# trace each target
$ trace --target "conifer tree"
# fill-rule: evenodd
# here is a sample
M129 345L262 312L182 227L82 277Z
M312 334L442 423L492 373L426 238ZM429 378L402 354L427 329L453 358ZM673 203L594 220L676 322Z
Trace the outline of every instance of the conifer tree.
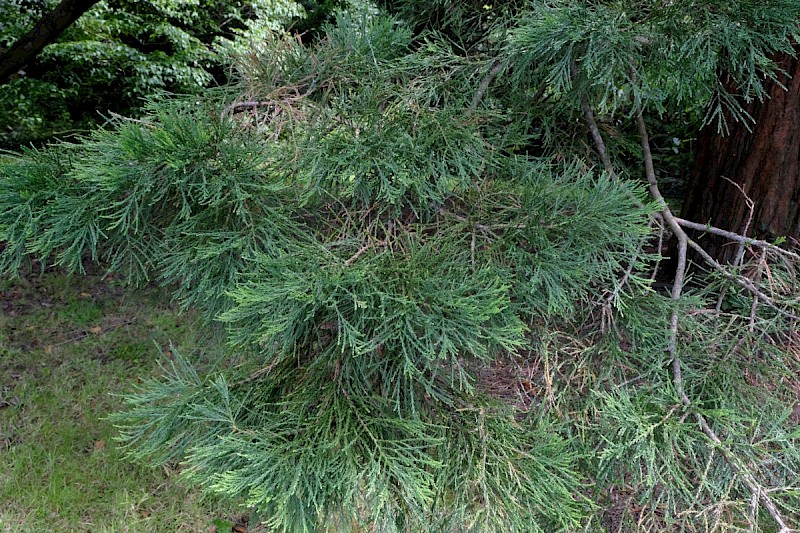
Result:
M653 123L705 108L708 122L737 115L737 100L716 84L716 69L726 68L744 94L761 97L764 77L777 75L768 54L789 47L800 11L795 1L673 2L583 1L475 3L434 0L427 3L399 2L343 13L312 44L276 34L239 62L238 84L197 97L154 100L141 120L119 119L80 142L21 152L0 167L0 270L17 274L31 257L78 272L90 258L135 284L157 283L223 330L231 350L226 360L210 368L174 350L161 379L145 382L127 396L127 410L114 416L131 458L154 464L181 462L185 477L205 490L254 508L258 520L274 531L669 531L789 529L800 517L796 491L800 462L792 414L798 365L796 252L705 226L741 247L745 262L718 265L683 230L703 226L675 216L660 192ZM667 234L679 240L676 274L668 292L653 282ZM705 260L687 277L687 248Z

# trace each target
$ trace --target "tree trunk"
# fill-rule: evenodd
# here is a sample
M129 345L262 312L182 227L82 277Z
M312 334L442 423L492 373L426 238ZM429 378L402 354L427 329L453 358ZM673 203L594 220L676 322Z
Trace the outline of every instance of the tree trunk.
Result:
M718 134L713 126L704 127L699 136L698 149L682 210L684 218L759 238L772 239L783 236L797 239L800 228L800 210L797 205L800 198L800 59L786 54L774 58L781 69L789 74L779 76L780 83L767 81L768 99L763 102L751 102L744 107L756 122L749 132L743 123L729 122L730 134L725 136ZM736 246L716 237L705 236L702 243L712 256L723 262L731 263L736 254ZM753 202L752 211L748 204L748 198ZM800 45L794 48L800 53Z
M42 16L32 29L6 50L0 52L0 84L7 82L11 76L17 72L39 53L44 47L52 42L68 27L73 23L85 12L100 0L63 0L56 8Z

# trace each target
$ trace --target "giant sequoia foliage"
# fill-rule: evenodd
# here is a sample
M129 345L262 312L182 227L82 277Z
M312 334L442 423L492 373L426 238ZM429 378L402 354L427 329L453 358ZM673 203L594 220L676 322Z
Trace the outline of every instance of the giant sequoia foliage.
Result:
M239 84L198 97L155 100L139 120L122 119L79 142L22 152L0 167L0 269L14 273L34 258L78 272L92 259L135 284L154 282L171 289L177 302L224 326L231 350L216 367L198 365L196 356L172 351L162 379L142 384L127 396L127 410L115 417L132 458L156 464L182 461L184 475L203 489L247 504L274 531L663 531L790 527L800 511L795 488L800 468L792 407L797 398L797 255L768 243L727 236L759 257L746 271L713 263L686 282L686 248L693 245L661 195L647 121L707 105L709 121L738 111L716 79L718 67L737 77L739 87L759 96L762 76L775 74L767 55L787 46L800 10L794 2L701 3L678 0L656 7L640 2L508 2L492 6L436 0L426 10L411 2L386 3L396 14L341 15L313 45L275 34L239 64ZM653 283L662 242L671 231L679 241L678 271L669 293Z

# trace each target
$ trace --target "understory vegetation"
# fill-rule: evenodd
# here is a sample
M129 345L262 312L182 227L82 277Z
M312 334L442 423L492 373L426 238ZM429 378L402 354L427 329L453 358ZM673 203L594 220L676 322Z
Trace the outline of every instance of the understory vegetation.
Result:
M740 108L715 76L724 67L747 97L759 97L764 76L774 75L768 53L788 47L800 9L793 2L734 2L722 9L677 0L653 13L638 2L560 2L472 6L438 19L415 2L388 2L396 17L369 11L343 13L311 44L275 32L237 64L237 83L196 96L153 98L138 119L118 118L75 143L21 151L0 164L0 272L19 274L35 259L79 275L91 264L133 287L160 286L178 307L195 315L214 342L170 350L161 374L124 390L124 405L112 418L129 459L163 467L180 464L181 477L215 497L246 506L269 531L782 531L800 521L800 450L797 439L800 362L798 262L793 246L725 234L742 251L734 264L718 264L686 231L724 232L674 214L660 191L658 161L671 147L652 143L653 124L699 115L724 127ZM453 6L436 0L429 10Z

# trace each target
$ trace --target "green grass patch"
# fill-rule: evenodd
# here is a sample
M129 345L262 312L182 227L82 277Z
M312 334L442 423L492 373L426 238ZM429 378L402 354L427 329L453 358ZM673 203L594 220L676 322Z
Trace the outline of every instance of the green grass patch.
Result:
M125 295L114 284L95 277L69 277L54 273L27 280L0 282L0 522L0 531L26 532L61 531L141 531L146 532L209 531L215 523L236 521L242 510L207 499L181 485L175 469L152 469L128 463L114 439L117 430L104 418L122 406L118 394L128 391L139 380L156 374L160 348L173 342L190 351L193 343L189 317L179 315L151 294Z

